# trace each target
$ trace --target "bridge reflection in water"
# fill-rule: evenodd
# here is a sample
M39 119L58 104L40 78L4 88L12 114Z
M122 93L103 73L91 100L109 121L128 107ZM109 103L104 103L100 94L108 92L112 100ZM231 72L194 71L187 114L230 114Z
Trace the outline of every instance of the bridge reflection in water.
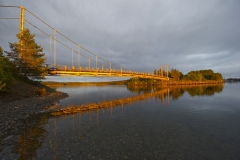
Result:
M196 96L206 95L210 96L214 94L214 92L221 92L223 89L223 85L220 85L212 84L210 85L198 85L200 86L193 85L183 86L185 87L173 86L169 87L167 86L163 86L160 88L152 86L143 86L139 87L133 86L129 86L128 89L139 93L139 95L125 98L109 100L110 101L104 101L96 103L92 103L77 105L72 105L65 108L59 109L51 113L52 116L57 116L71 114L79 113L94 110L116 107L117 106L121 106L133 103L138 102L144 101L148 99L154 98L161 101L163 105L168 104L166 105L170 105L170 98L171 96L173 100L177 99L181 96L182 96L184 92L188 92L190 94L189 95L193 96L198 95ZM142 90L145 93L141 94Z
M78 139L81 140L94 125L98 125L103 117L99 115L101 110L107 112L112 116L112 111L114 107L123 107L125 105L138 102L143 102L148 99L154 98L161 101L164 105L169 105L170 97L174 100L179 98L186 92L192 96L212 96L215 92L220 93L223 89L223 85L204 85L198 86L195 85L182 87L177 86L173 87L159 87L150 86L152 87L143 86L139 87L133 86L127 88L134 92L138 92L140 95L130 97L126 98L118 99L96 103L91 103L77 106L68 106L65 110L71 113L64 113L63 110L53 111L50 116L47 112L31 117L25 122L26 124L20 128L19 132L19 136L18 142L14 144L14 153L19 155L19 159L33 159L37 157L44 158L45 155L37 154L37 152L41 147L45 137L47 134L46 128L50 127L52 130L51 125L46 127L47 121L52 117L57 117L54 121L53 122L53 133L48 135L49 141L49 149L52 153L51 157L57 159L60 154L59 141L57 134L58 128L56 123L60 120L58 117L62 117L66 118L72 121L72 128L73 132L78 132ZM86 119L89 119L91 123L91 121L96 120L95 124L82 125L86 123ZM83 109L75 112L76 108L80 108L84 106L85 110ZM94 107L104 106L106 108L96 108ZM76 119L79 124L75 124ZM76 114L78 114L78 119L77 118ZM89 108L86 107L89 106Z

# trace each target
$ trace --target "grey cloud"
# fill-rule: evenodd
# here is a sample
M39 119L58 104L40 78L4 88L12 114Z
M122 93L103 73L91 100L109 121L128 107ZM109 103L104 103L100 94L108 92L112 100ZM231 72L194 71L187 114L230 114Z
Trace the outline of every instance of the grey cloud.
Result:
M239 65L240 51L239 43L240 39L240 21L239 17L240 13L240 2L237 0L232 0L228 1L222 0L205 1L199 0L185 0L179 1L151 0L147 1L143 0L128 1L124 0L115 1L105 0L100 1L86 0L81 1L73 0L69 1L59 0L26 1L22 0L17 1L11 0L3 2L3 5L20 5L24 6L60 32L94 53L124 68L143 71L151 72L162 64L168 63L171 68L176 68L185 73L191 70L206 69L211 68L227 77L240 77ZM1 35L0 42L7 48L6 39L11 42L18 29L18 22L14 24L1 21L0 27ZM49 38L34 28L26 24L36 36L39 44L46 48L46 54L49 55ZM62 47L58 43L58 63L71 63L71 51ZM25 14L27 19L51 35L53 35L53 31L29 14ZM0 15L19 16L19 10L15 10L10 12L5 9L0 8ZM77 46L72 44L58 34L56 37L77 51ZM84 50L80 53L87 54ZM94 56L90 55L88 56L94 59Z

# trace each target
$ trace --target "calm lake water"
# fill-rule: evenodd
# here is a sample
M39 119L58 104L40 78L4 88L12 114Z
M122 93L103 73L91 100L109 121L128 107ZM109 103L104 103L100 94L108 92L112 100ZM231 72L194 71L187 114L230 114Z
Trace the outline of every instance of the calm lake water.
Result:
M59 87L58 90L68 93L70 97L58 102L63 108L70 105L78 105L93 102L98 102L107 101L146 94L155 91L160 91L159 94L140 101L108 108L56 117L43 113L31 118L32 127L27 128L19 134L19 141L12 152L20 159L118 159L208 159L215 160L224 159L240 159L240 83L226 83L221 86L211 86L179 88L128 88L125 86L97 86L75 87Z

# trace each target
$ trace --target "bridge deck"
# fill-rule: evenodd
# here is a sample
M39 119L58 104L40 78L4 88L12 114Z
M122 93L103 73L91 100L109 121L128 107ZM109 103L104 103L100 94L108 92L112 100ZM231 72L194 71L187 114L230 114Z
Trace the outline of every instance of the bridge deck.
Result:
M78 76L107 76L124 77L131 77L148 78L162 80L169 80L169 78L168 77L160 76L144 72L140 72L126 71L115 71L97 70L67 70L58 69L54 70L48 70L48 74L54 75L67 76L65 75Z

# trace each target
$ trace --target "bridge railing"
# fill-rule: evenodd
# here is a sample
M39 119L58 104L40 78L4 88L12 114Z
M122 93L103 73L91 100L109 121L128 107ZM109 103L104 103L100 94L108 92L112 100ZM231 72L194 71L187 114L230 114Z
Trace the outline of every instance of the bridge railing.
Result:
M80 72L91 73L95 72L96 73L106 73L112 75L117 75L130 76L137 77L135 76L154 78L158 79L160 78L164 78L168 79L168 77L161 76L157 75L155 75L152 73L146 72L142 72L127 70L107 69L109 68L102 69L98 68L97 69L92 67L92 68L87 67L83 68L82 67L76 68L74 67L70 68L66 66L58 66L54 68L53 67L48 69L49 73L52 74L66 74L76 72L77 75ZM59 71L61 72L56 72ZM63 72L65 73L62 73Z
M83 67L76 68L74 67L70 68L66 66L58 66L54 68L52 67L47 70L50 71L65 71L80 72L99 72L114 73L130 74L143 75L154 75L148 72L142 72L127 70L123 70L111 69L111 70L107 68L103 70L104 69L96 68L98 69L92 68L89 69L88 67L82 68Z

